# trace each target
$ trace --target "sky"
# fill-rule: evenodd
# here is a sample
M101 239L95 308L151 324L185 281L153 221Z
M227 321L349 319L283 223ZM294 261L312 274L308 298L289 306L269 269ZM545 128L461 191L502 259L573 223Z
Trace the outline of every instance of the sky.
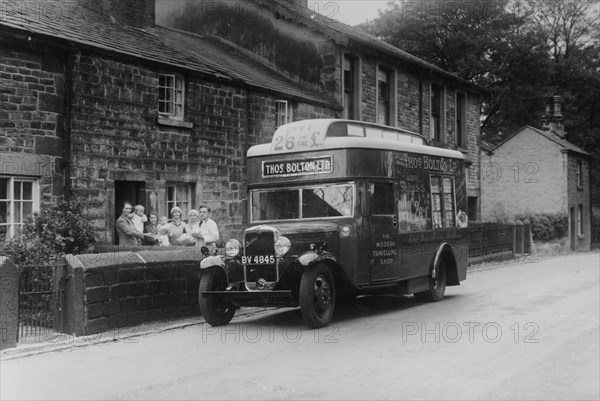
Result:
M310 9L326 16L330 18L338 20L349 25L356 25L378 17L378 9L384 9L389 0L308 0L308 5Z

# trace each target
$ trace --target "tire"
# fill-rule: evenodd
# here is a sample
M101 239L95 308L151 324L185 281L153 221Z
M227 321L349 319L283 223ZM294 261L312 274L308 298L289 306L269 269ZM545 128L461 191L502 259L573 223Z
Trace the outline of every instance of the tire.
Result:
M414 294L415 298L416 299L421 302L435 302L439 301L444 298L445 294L446 284L446 272L445 261L442 257L438 263L436 271L436 278L429 276L429 289L425 291Z
M331 321L335 306L335 286L333 278L328 268L322 264L318 264L305 270L302 276L300 285L299 300L302 317L309 328L314 329L324 327Z
M215 291L224 290L226 287L226 278L223 272L212 270L208 270L202 274L199 286L199 304L202 316L211 326L220 326L228 324L233 318L236 308L231 302L221 300L213 298L203 298L201 294L205 291Z

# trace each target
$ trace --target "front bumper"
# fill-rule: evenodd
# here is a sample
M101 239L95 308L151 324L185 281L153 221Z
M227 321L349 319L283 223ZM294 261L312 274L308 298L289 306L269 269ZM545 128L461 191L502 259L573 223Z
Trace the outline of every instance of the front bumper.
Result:
M257 305L274 306L293 306L293 296L291 290L270 290L268 291L205 291L200 294L204 298L218 299L231 302L240 306L253 306Z

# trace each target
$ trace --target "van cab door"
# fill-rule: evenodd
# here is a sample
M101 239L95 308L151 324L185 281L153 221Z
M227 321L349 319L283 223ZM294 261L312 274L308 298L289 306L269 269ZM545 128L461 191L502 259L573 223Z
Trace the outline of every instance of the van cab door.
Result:
M367 236L367 240L369 244L369 257L370 281L374 282L390 280L398 276L399 272L399 263L397 236L397 230L398 224L395 197L394 186L393 182L379 182L376 181L367 183L369 197L367 218L369 222L369 231Z

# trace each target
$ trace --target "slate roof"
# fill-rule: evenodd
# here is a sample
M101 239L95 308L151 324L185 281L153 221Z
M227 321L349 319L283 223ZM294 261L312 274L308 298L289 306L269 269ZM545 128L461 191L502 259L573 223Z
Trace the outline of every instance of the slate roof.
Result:
M298 9L284 0L254 0L281 13L290 19L302 23L306 26L317 31L334 40L341 45L347 45L352 42L361 44L371 49L380 51L388 55L413 65L438 74L459 83L484 92L488 90L467 81L455 74L449 72L435 65L425 61L372 35L368 34L357 28L350 26L332 18L316 14L311 9Z
M528 129L554 142L560 146L565 150L589 156L590 154L567 140L560 137L558 133L550 130L544 130L525 125L514 133L514 134L505 139L487 152L490 154L514 137L523 131Z
M17 31L35 37L39 37L78 48L91 48L120 54L191 71L236 84L241 84L259 89L278 93L320 104L339 108L337 102L326 93L314 91L300 85L292 79L270 67L258 57L232 43L210 36L194 34L159 26L141 29L122 25L102 14L89 10L84 13L77 13L78 19L66 12L58 17L45 15L29 7L20 6L18 0L3 0L3 11L0 15L0 31Z

